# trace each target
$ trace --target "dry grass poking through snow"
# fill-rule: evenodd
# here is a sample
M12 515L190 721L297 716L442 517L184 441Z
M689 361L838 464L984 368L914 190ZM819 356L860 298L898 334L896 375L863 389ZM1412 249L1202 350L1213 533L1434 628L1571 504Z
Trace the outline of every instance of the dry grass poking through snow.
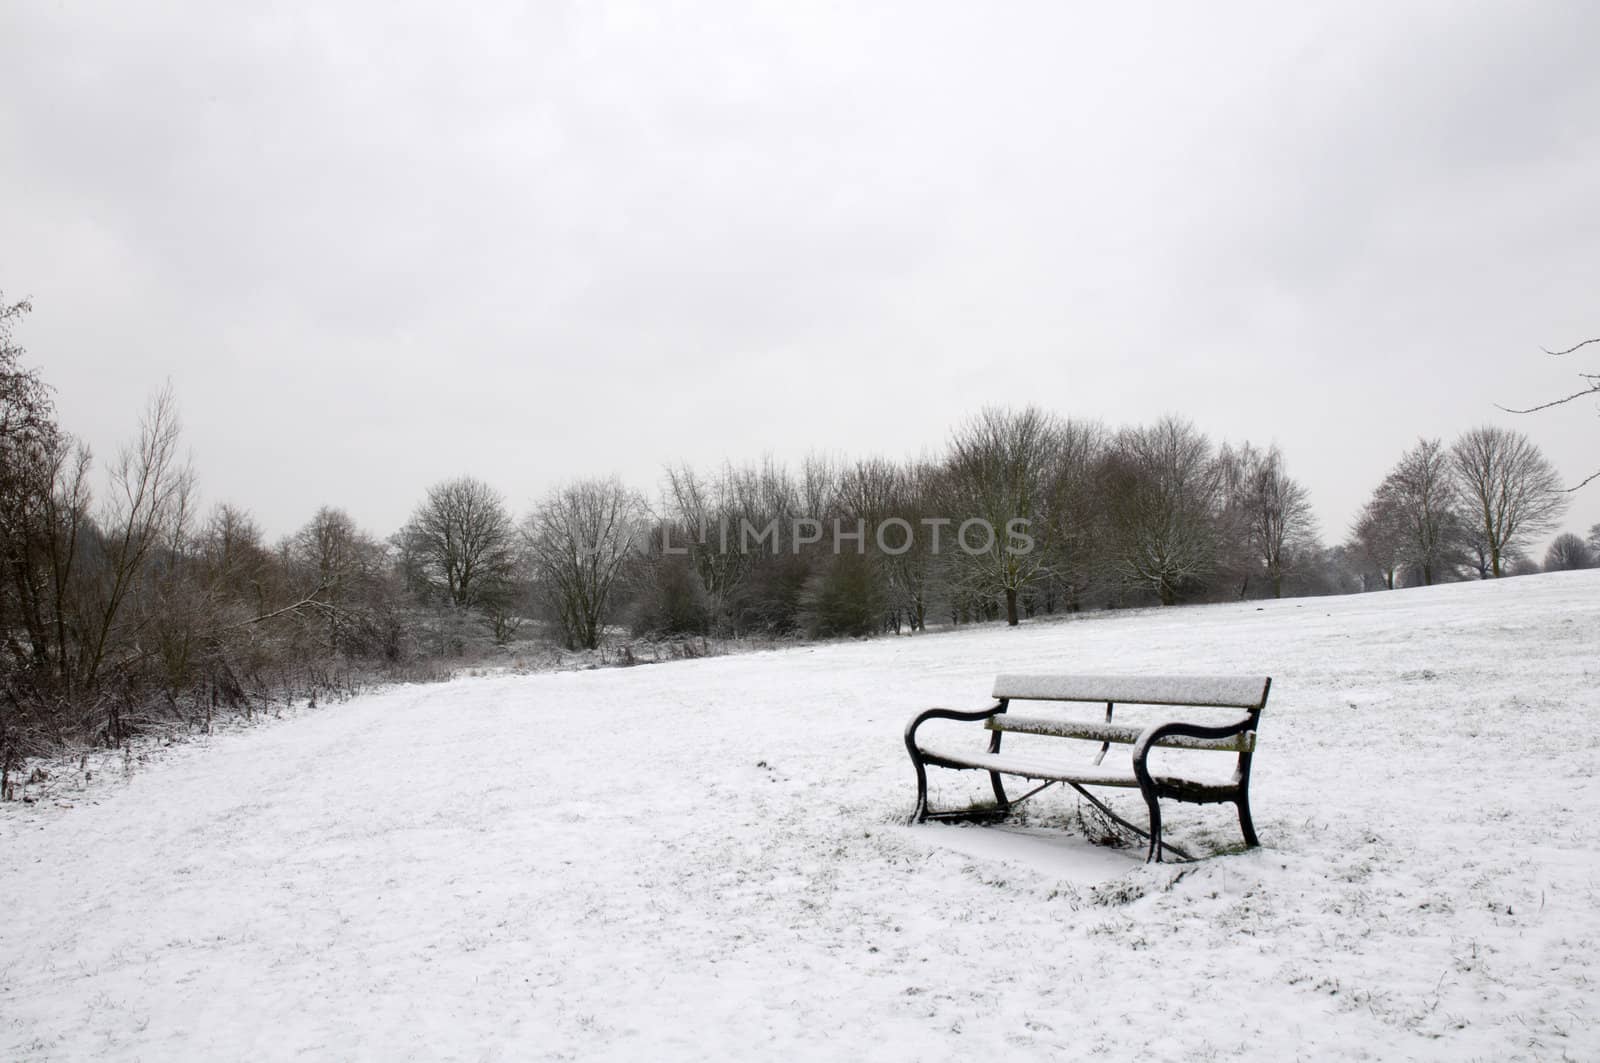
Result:
M1600 571L1358 597L1167 610L599 672L490 678L392 691L241 736L135 776L74 809L8 806L0 816L0 1058L317 1058L590 1059L739 1057L1281 1059L1583 1059L1600 1057L1595 959L1600 939L1600 694ZM928 703L983 705L995 671L1269 671L1276 679L1261 733L1254 801L1265 848L1243 854L1226 810L1172 806L1174 841L1226 854L1189 867L1144 868L1137 857L1046 828L1076 814L1069 799L1047 794L1025 824L1006 828L903 827L913 788L899 733L908 716ZM937 795L950 802L980 791L952 776Z

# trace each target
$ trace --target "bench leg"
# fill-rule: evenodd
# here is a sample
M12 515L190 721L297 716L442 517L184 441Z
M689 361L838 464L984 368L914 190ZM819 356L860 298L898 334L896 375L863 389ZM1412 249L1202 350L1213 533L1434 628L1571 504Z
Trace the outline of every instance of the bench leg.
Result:
M1002 783L1002 778L1000 774L996 772L989 772L993 790L998 804L1003 808L1008 808L1011 802L1008 798Z
M925 766L919 758L913 754L912 759L917 779L917 795L915 807L910 819L910 823L914 824L923 822L927 816L927 775Z
M1253 824L1247 790L1238 797L1237 803L1240 825L1247 847L1259 847L1259 842Z
M1162 826L1159 799L1153 791L1148 791L1144 794L1149 811L1149 844L1146 863L1162 862L1162 844L1161 840Z

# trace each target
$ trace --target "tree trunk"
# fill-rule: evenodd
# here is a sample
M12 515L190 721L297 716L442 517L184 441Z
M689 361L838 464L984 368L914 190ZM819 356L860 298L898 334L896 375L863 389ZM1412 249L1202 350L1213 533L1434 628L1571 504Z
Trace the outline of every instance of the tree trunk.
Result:
M1017 590L1008 586L1005 590L1005 597L1006 617L1008 626L1017 626L1019 622L1017 603Z

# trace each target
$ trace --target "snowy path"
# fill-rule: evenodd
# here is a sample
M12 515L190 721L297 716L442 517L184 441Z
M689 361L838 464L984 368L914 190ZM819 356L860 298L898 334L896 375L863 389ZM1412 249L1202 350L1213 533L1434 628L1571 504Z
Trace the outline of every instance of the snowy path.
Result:
M1053 1058L1492 1059L1600 1057L1600 727L1600 571L1368 596L1156 611L596 672L468 680L392 691L234 737L116 784L73 810L11 805L0 816L0 1059L332 1059ZM980 706L998 670L1271 672L1275 687L1263 723L1254 800L1265 849L1216 857L1181 874L1047 830L899 826L913 795L900 732L914 710L932 703ZM1212 850L1238 840L1226 811L1173 806L1173 840ZM1034 815L1048 824L1074 807L1053 793Z

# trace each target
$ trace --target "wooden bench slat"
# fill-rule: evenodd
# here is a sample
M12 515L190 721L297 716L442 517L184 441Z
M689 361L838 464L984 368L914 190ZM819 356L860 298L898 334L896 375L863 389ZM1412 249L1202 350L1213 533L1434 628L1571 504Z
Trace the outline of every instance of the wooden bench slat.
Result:
M1108 723L1100 721L1077 720L1008 712L991 717L984 723L988 730L1127 744L1133 744L1144 730L1142 726ZM1236 752L1254 752L1256 732L1250 731L1223 739L1200 739L1175 736L1158 743L1163 747Z
M1085 785L1138 788L1139 784L1130 765L1126 767L1086 764L1066 764L1050 758L1011 753L989 754L937 744L921 745L924 756L931 762L952 766L994 771L1042 781L1073 782ZM1231 779L1184 777L1166 777L1158 775L1153 777L1157 785L1219 795L1235 791L1239 788Z
M1155 676L1020 674L998 675L992 693L996 699L1041 700L1257 709L1264 706L1269 682L1268 677L1183 675Z
M995 754L936 743L921 743L922 752L926 758L950 765L996 771L1040 780L1057 781L1073 781L1093 785L1138 788L1138 782L1130 766L1120 767L1087 764L1068 765L1052 758L1010 753Z

